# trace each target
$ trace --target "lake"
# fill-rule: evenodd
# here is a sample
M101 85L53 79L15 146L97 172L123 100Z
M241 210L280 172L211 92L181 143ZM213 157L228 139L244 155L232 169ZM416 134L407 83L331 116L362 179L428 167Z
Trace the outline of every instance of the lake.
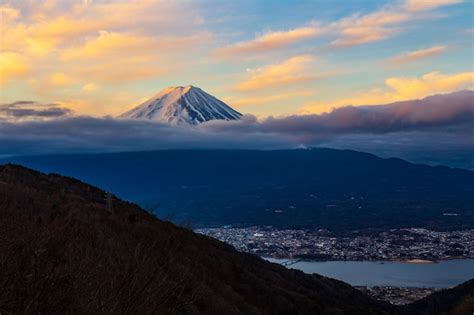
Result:
M287 267L290 268L301 270L307 273L317 273L329 277L341 280L352 285L377 286L422 287L431 287L442 288L454 286L473 278L474 278L474 259L458 259L454 260L449 260L432 263L418 263L367 261L300 261ZM284 259L264 258L269 261L282 264L290 260Z

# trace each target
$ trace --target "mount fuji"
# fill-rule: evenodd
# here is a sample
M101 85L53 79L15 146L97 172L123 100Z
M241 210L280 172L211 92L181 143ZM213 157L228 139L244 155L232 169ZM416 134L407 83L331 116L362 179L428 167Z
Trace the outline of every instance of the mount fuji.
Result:
M199 88L189 85L187 86L169 87L165 89L145 102L117 117L127 119L139 119L170 123L174 125L197 125L204 122L212 120L237 120L241 118L242 114L236 111L223 102Z

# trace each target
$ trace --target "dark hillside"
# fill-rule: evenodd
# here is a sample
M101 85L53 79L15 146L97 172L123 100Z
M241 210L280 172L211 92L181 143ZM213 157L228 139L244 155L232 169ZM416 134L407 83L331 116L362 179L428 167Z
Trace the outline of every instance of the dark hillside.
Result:
M474 312L474 279L466 282L453 288L437 292L423 299L402 307L402 311L407 314L420 315L440 314L449 315L472 315Z
M80 313L147 314L151 313L224 314L382 314L394 310L391 306L376 302L345 283L316 275L309 275L267 262L257 257L237 252L223 243L156 219L135 205L113 198L107 204L105 192L73 179L51 174L47 175L14 165L3 165L0 169L0 314L53 314Z

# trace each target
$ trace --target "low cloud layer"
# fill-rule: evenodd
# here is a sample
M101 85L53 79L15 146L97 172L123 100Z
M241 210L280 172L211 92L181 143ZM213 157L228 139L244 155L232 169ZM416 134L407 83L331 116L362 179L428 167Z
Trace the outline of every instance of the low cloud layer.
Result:
M2 120L9 121L14 121L46 119L51 119L68 116L72 114L72 110L61 106L57 104L43 104L35 102L29 101L19 101L12 103L4 104L0 104L0 123Z
M126 120L118 120L111 118L69 117L58 108L56 113L48 106L43 112L39 108L33 115L57 115L61 118L48 120L12 121L0 122L0 155L88 152L106 152L169 149L201 148L275 149L323 146L363 150L384 155L399 156L407 158L411 156L426 156L430 152L445 152L444 157L448 156L447 152L464 152L467 158L474 150L472 135L474 128L474 91L463 91L455 93L429 97L422 100L408 101L385 105L338 108L327 114L294 116L282 118L268 118L260 122L254 116L245 116L242 120L229 122L219 121L208 122L197 127L178 127L146 121ZM432 163L444 163L434 156ZM23 106L10 104L9 109ZM18 112L20 116L28 113Z
M274 134L275 133L285 135L303 141L310 142L325 137L331 137L344 134L364 133L375 134L403 131L418 130L430 127L440 127L474 122L474 91L461 91L452 94L431 96L423 99L400 102L384 105L358 106L347 106L335 109L328 113L308 115L298 115L281 118L268 118L260 122L250 117L240 121L228 123L216 121L207 123L202 127L221 132L232 130L242 132L258 132Z

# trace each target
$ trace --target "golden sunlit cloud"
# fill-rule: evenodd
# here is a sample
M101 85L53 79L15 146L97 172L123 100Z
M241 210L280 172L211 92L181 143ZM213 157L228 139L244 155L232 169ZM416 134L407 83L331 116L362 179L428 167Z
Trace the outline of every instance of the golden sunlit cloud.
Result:
M70 66L71 73L72 73L86 81L92 79L102 84L108 84L123 83L144 80L156 77L164 74L170 71L168 66L162 64L153 59L153 56L145 56L139 56L127 58L114 58L106 62L100 62L101 59L84 66Z
M329 28L336 34L337 38L330 44L335 47L349 47L387 39L399 33L409 21L415 21L426 17L422 13L444 6L456 4L462 2L462 0L438 0L434 1L426 0L406 0L403 2L386 5L379 10L363 15L357 14L343 19L330 25Z
M116 57L120 55L128 57L138 51L142 54L146 53L159 51L161 53L169 52L176 49L181 49L209 41L212 36L208 33L195 34L190 36L172 37L165 37L159 38L134 34L122 33L115 33L104 31L100 31L98 37L92 39L88 41L81 47L72 47L63 51L61 56L65 60L69 60L85 58L91 58L103 56L111 57L110 55Z
M474 89L474 72L468 72L453 74L444 74L435 71L424 75L420 78L412 78L400 77L390 78L386 80L387 86L393 90L399 98L418 98L427 96L433 94L442 93L446 93L461 89Z
M85 84L82 88L82 91L87 92L92 92L97 90L97 86L93 83L87 83L89 84Z
M30 33L32 37L41 38L55 38L64 40L69 39L83 35L94 31L105 25L103 20L82 19L72 19L68 17L60 16L60 17L35 24Z
M54 102L56 103L62 107L67 108L78 114L94 112L96 116L100 116L105 115L107 114L104 108L98 108L97 103L99 100L95 101L91 101L84 99L68 99L67 98Z
M109 93L103 93L93 84L89 84L84 86L70 97L64 97L59 100L55 100L56 103L65 108L69 108L77 114L93 113L94 116L115 116L122 113L130 107L139 97L139 95L126 91L116 91ZM88 91L84 91L84 89L92 89Z
M323 36L336 37L331 42L331 46L336 47L350 47L365 44L382 40L389 38L399 33L406 27L405 23L411 21L415 21L426 17L422 13L431 11L437 8L462 2L462 0L438 0L434 1L420 0L405 0L386 5L380 9L370 13L364 14L357 13L334 22L323 25L312 22L308 25L293 29L266 33L251 40L238 42L215 50L215 55L219 57L238 57L244 55L256 55L279 49L286 48L296 43L306 41L318 37Z
M365 15L355 15L341 20L331 25L331 27L337 34L337 38L331 42L331 45L337 47L347 47L364 44L385 39L392 36L400 30L396 26L403 22L407 21L410 17L406 12L402 12L389 8L384 9Z
M0 19L2 22L3 23L7 23L12 21L16 19L20 16L20 11L10 6L0 6Z
M0 52L0 85L6 84L13 80L22 78L26 76L30 71L30 67L26 59L21 55L17 53L9 52Z
M222 57L230 57L254 53L260 53L275 49L289 46L301 41L319 36L322 34L322 30L318 27L314 26L307 26L285 31L270 32L260 36L252 40L240 42L226 47L221 48L216 51L216 55Z
M173 13L177 13L178 7L174 4L170 4L166 2L148 1L94 3L87 1L66 4L59 1L32 1L28 3L18 3L19 7L27 7L26 14L20 19L16 18L20 15L19 9L5 6L0 7L2 15L2 23L0 23L0 35L2 39L2 50L12 50L16 51L27 50L33 54L44 55L52 52L59 46L81 41L84 37L102 30L111 30L128 27L132 29L139 27L141 23L154 23L158 25L165 23L170 23L170 19ZM139 20L128 18L131 16L140 16ZM4 16L10 17L4 20Z
M393 77L385 80L385 87L381 88L374 88L367 91L363 91L346 98L337 99L333 101L325 103L315 102L307 104L301 110L302 113L318 113L325 112L333 108L350 105L375 105L420 98L435 94L449 93L457 90L468 89L474 89L474 72L467 72L452 74L443 74L439 72L431 72L419 77Z
M50 82L53 87L55 86L58 87L63 87L68 86L74 83L74 79L68 76L63 73L55 73L50 76Z
M435 46L430 48L413 51L396 56L391 58L387 60L388 63L397 65L407 63L413 62L420 59L423 59L437 55L445 51L446 50L446 46Z
M88 33L96 31L102 24L97 21L83 20L77 20L73 18L60 17L31 24L23 23L6 23L1 27L2 43L2 49L21 51L26 51L34 55L43 56L52 52L60 45L68 42L77 40L80 36L84 36ZM21 42L18 38L22 38Z
M408 10L413 11L430 10L441 6L450 5L461 3L464 1L462 0L405 0L405 8Z
M53 51L57 44L57 40L52 38L51 39L41 38L27 38L25 39L25 43L27 46L27 50L31 55L36 56L44 56Z
M100 112L96 106L102 102L89 99L92 96L118 102L110 106L125 106L131 99L108 97L104 93L113 93L112 85L121 85L137 81L155 79L165 74L186 66L186 62L182 61L182 55L195 52L212 39L212 34L206 30L195 27L203 21L190 5L150 0L132 2L100 2L84 1L75 3L55 1L12 2L10 6L0 5L1 22L0 27L0 84L4 85L15 80L21 80L28 89L32 99L38 98L56 101L75 99L64 103L73 106L77 114L87 113L95 115ZM2 97L8 94L6 100L19 93L14 88L7 93L2 93ZM181 19L178 24L175 17L179 15ZM107 87L97 92L98 86ZM17 98L26 97L18 94ZM133 16L141 18L129 18Z
M147 48L149 41L147 37L143 37L126 34L110 33L106 31L100 31L99 36L86 42L84 46L80 47L73 47L63 51L62 56L63 59L67 60L83 58L88 58L107 55L108 54L115 54L127 51L129 47L140 49Z
M249 76L246 80L238 84L235 89L239 91L247 91L258 90L264 88L280 86L286 86L292 84L309 81L313 80L317 78L313 73L315 58L309 55L301 55L290 58L279 64L274 64L255 69L248 69Z

